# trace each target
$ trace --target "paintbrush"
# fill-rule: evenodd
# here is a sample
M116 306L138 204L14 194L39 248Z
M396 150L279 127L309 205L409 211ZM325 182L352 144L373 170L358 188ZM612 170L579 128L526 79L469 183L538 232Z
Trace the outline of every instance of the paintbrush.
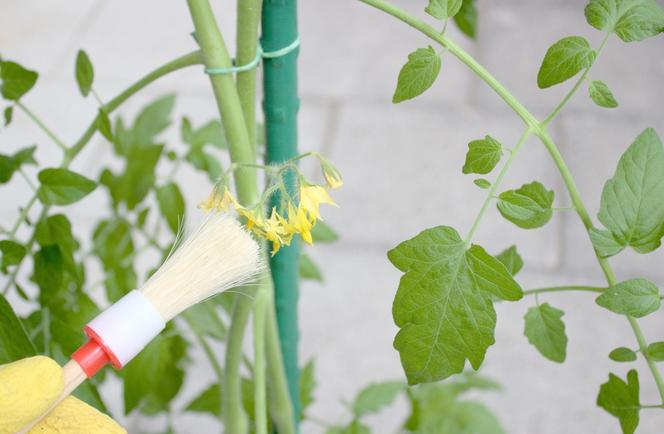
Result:
M233 216L211 211L198 228L189 235L169 256L163 264L140 289L131 291L88 323L83 329L89 340L76 351L63 369L65 387L57 401L38 418L18 433L26 433L81 384L86 378L90 378L108 363L117 369L121 369L164 329L167 322L184 310L199 302L230 288L248 283L254 279L264 266L260 258L259 247L253 238Z

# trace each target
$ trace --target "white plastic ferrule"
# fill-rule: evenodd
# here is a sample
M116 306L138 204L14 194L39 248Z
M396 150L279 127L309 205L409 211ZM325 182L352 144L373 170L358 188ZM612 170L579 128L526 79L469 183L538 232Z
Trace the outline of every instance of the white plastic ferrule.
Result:
M110 357L111 361L115 368L119 369L131 360L152 340L165 328L165 321L157 309L147 298L143 293L137 290L133 290L101 313L86 325L85 330L89 337L99 343Z

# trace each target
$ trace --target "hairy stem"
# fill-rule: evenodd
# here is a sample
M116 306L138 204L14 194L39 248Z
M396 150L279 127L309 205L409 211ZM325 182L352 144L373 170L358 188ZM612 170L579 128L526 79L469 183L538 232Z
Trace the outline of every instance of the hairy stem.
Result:
M606 288L589 286L577 285L566 285L562 286L549 287L537 288L523 291L524 296L537 294L557 292L578 291L584 291L589 292L600 293L606 290Z
M557 147L546 130L546 126L540 122L494 77L461 48L439 33L433 28L424 22L410 15L401 9L390 4L383 0L360 0L397 18L441 44L463 63L472 70L505 101L508 106L532 129L534 134L538 137L552 157L563 179L576 211L588 232L593 226L592 220L582 201L574 180L568 168ZM664 403L664 381L655 363L647 354L647 343L637 321L631 317L627 317L657 386L663 405ZM609 286L616 284L617 280L614 272L607 260L602 258L595 250L597 260L605 276Z
M248 318L251 311L253 302L251 298L244 296L236 296L228 338L225 360L223 414L225 428L227 432L235 434L247 433L248 427L242 404L240 366L242 359L242 344ZM210 80L227 137L232 163L255 164L254 154L247 130L239 95L231 74L210 75ZM206 67L215 68L228 68L233 65L209 4L208 0L188 0L188 4ZM233 171L235 180L238 200L244 205L251 205L257 202L260 196L257 185L256 169L244 166ZM268 380L277 383L285 381L275 322L268 321L266 327L268 370ZM289 434L294 432L286 417L290 420L292 413L278 413L274 420L280 434ZM276 389L277 395L269 401L271 409L278 409L286 404L290 405L288 390ZM266 273L261 284L268 285L272 277ZM267 311L273 311L273 302L271 298Z
M252 62L256 57L258 45L258 27L261 16L262 0L237 0L237 20L236 65L240 66ZM237 73L236 84L239 95L250 144L255 160L256 132L256 68L251 70Z
M265 337L266 323L267 304L269 300L268 288L264 285L258 290L254 304L253 320L254 334L253 338L254 344L254 405L255 415L255 430L256 434L267 434L268 429L267 418L266 383L266 357L265 353L266 343Z
M210 364L217 377L217 379L219 386L219 394L222 395L221 386L223 379L223 370L214 352L202 334L198 332L191 318L191 314L188 310L184 312L184 317L190 329L195 335L197 340L203 349ZM219 399L222 403L222 398L220 395ZM221 407L218 411L222 411Z
M59 147L66 152L67 148L63 141L59 138L55 134L51 129L46 126L44 122L21 102L17 100L16 104L45 134Z

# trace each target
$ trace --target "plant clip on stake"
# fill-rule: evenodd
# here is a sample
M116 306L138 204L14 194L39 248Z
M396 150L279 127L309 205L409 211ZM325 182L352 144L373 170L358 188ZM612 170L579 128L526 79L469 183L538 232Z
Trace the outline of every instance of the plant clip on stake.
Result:
M84 329L89 341L73 353L71 359L64 367L65 386L61 395L50 408L18 433L26 433L84 381L94 375L107 364L112 364L117 369L122 368L165 328L166 323L185 309L224 290L250 282L262 269L258 245L233 216L211 211L202 223L167 259L139 290L133 290L88 323Z
M299 104L297 93L297 57L300 50L296 49L283 56L264 59L264 104L267 156L267 163L278 163L297 156L297 115ZM296 243L282 248L270 261L275 291L275 302L281 347L290 395L293 405L294 417L297 422L300 409L299 395L298 346L299 335L297 314L298 292L298 249ZM266 52L276 51L289 46L298 39L297 22L297 0L265 0L263 5L261 45ZM295 195L295 173L289 172L285 181L290 194ZM273 205L279 205L280 198L278 194L274 197Z

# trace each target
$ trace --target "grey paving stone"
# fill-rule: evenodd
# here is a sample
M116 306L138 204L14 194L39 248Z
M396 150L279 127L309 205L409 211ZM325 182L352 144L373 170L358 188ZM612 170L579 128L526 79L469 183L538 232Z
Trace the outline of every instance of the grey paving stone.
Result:
M454 226L462 236L468 231L487 192L478 188L472 183L473 176L461 174L468 141L490 134L509 147L513 146L523 129L516 117L496 112L467 109L447 110L421 110L398 106L351 105L343 109L338 135L331 157L343 173L346 185L334 195L341 208L327 210L324 215L350 242L391 247L429 227L442 224ZM497 252L516 242L529 264L555 269L558 261L558 234L560 221L557 216L541 230L525 231L504 220L492 205L474 239L491 251ZM532 138L527 142L508 175L503 189L517 187L536 178L550 188L558 188L559 179L543 147Z
M569 166L576 179L580 193L583 198L594 221L599 224L596 217L600 204L601 193L604 182L613 175L619 158L640 132L649 127L655 127L661 137L664 126L661 121L643 115L623 117L619 111L609 114L603 114L566 116L561 119L563 151ZM593 254L591 245L583 228L575 215L570 213L564 217L568 222L565 226L563 263L566 268L577 270L599 270ZM620 279L640 276L658 280L664 279L664 271L661 266L664 253L661 249L646 255L637 254L627 250L611 260L617 271Z

